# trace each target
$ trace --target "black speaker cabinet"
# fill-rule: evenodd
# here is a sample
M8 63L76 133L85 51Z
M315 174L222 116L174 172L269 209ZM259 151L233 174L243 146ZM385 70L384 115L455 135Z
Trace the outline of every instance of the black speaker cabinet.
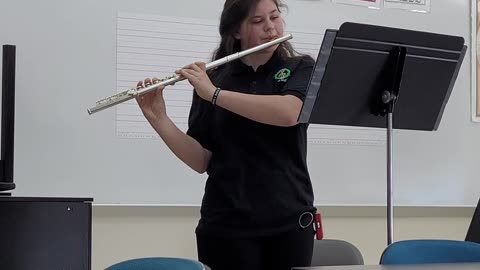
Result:
M91 204L94 199L86 198L34 198L5 196L0 198L0 269L17 270L57 269L62 270L91 270Z

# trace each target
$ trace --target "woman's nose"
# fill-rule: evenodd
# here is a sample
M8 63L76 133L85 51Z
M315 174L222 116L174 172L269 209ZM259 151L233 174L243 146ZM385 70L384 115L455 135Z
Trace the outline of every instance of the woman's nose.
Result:
M269 19L268 19L264 22L266 22L265 27L265 31L268 32L274 29L274 25L272 21Z

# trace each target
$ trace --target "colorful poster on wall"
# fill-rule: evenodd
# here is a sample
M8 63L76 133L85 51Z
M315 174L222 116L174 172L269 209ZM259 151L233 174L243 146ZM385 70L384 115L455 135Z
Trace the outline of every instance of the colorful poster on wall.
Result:
M383 0L384 2L384 8L399 9L416 12L423 12L425 13L430 12L430 0Z
M377 8L378 10L381 6L381 0L332 0L333 3L346 4L361 6L372 8Z

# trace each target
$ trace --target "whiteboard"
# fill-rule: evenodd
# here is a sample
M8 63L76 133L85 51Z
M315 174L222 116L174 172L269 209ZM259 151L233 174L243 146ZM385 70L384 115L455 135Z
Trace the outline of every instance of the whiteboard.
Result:
M37 2L18 0L2 2L0 13L0 43L17 45L16 117L15 128L15 182L17 186L13 193L19 196L57 196L94 197L95 204L129 205L196 206L201 202L206 176L195 173L175 157L159 139L119 138L116 134L115 110L108 110L89 116L85 110L98 100L116 92L116 30L117 14L121 12L201 19L218 19L223 4L221 0L134 1L114 0L55 1L49 0ZM394 205L419 206L475 206L480 194L480 125L471 122L471 61L469 52L464 61L438 131L434 132L394 131ZM317 205L386 205L386 144L364 145L317 143L309 145L308 160ZM335 4L326 0L285 1L289 7L286 17L287 27L317 30L329 28L337 29L344 20L463 36L470 45L470 0L452 0L432 1L430 13L423 14L391 9L374 10L363 7Z

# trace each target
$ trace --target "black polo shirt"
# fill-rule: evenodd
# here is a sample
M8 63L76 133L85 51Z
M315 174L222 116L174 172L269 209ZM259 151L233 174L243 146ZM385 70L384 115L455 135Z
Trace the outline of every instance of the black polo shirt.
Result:
M201 216L196 233L225 237L249 237L264 236L299 228L299 218L302 213L315 211L313 204L314 197L306 161L307 139L307 124L300 124L290 127L281 127L259 123L248 119L207 102L194 93L189 119L189 127L187 134L199 141L202 146L213 153L207 170L208 176L201 208ZM239 60L226 64L210 76L214 85L226 90L259 95L295 95L303 100L314 62L312 58L306 56L283 59L275 54L265 65L258 67L256 72Z

